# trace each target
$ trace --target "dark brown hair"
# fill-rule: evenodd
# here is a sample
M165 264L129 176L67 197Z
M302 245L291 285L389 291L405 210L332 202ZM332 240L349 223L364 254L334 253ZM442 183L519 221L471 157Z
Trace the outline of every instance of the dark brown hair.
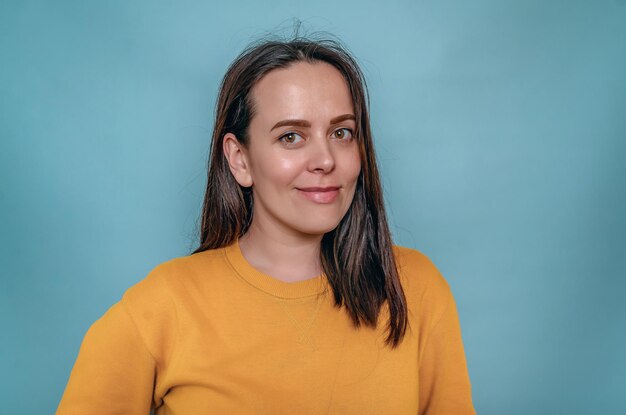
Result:
M230 65L221 83L215 113L215 119L209 161L208 178L200 225L200 245L193 253L228 246L247 231L252 220L254 202L250 188L241 187L232 175L223 152L223 136L230 131L244 147L249 144L248 128L255 112L250 90L268 72L278 68L285 68L297 62L325 62L335 67L345 78L352 96L356 121L355 136L358 142L361 161L361 170L351 206L336 228L323 236L320 249L321 263L334 294L335 306L345 306L356 328L363 324L376 327L381 308L386 302L389 312L386 343L394 348L402 341L408 324L406 300L400 282L392 249L392 241L387 221L368 114L369 100L365 79L355 60L338 41L329 39L315 40L297 36L289 40L262 40L249 45Z

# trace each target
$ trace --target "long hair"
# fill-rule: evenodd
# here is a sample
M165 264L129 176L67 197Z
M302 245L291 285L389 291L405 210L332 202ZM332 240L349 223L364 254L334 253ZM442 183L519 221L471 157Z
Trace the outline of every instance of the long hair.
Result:
M389 313L386 343L393 348L399 345L405 334L408 324L406 300L399 278L393 253L392 242L385 211L381 184L373 145L368 112L369 100L365 79L355 60L338 41L327 39L313 40L297 36L290 40L262 40L248 46L229 67L221 83L216 108L209 161L207 186L202 209L200 231L200 245L193 253L227 246L246 233L252 221L254 200L250 188L241 187L231 173L223 151L223 136L230 131L244 147L249 144L248 128L255 112L250 90L267 73L275 69L288 67L297 62L325 62L335 67L347 81L355 111L357 139L361 161L361 170L351 206L336 228L323 236L320 253L323 270L333 291L335 306L345 308L356 328L363 324L370 327L376 327L381 308L386 302Z

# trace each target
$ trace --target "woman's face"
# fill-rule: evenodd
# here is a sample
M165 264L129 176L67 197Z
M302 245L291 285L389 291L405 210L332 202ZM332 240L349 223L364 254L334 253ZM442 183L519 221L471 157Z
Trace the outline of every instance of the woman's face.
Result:
M253 88L251 92L256 111L249 127L249 143L247 149L237 144L232 133L224 136L225 152L237 181L244 186L252 186L254 202L253 224L265 231L294 234L321 235L334 229L345 215L352 201L361 167L358 144L354 132L356 127L352 99L347 83L338 70L329 64L320 62L312 63L298 62L286 68L271 70Z

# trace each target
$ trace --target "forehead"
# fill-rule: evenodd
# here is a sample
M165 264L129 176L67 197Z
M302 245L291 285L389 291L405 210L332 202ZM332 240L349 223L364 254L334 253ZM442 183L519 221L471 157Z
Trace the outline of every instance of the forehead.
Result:
M352 113L353 109L352 97L347 83L341 73L333 66L324 62L298 62L286 68L275 69L266 74L253 88L251 93L255 108L255 119L259 122L270 122L277 119L293 118L312 119L311 121L329 119L341 114Z

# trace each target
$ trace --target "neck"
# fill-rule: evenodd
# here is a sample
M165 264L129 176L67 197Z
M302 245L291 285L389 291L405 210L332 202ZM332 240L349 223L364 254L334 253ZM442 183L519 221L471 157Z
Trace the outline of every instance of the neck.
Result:
M323 235L308 235L266 230L263 226L257 223L254 220L249 229L239 240L240 249L248 262L254 267L268 275L283 281L290 282L300 281L316 277L322 273L320 258L320 246Z

